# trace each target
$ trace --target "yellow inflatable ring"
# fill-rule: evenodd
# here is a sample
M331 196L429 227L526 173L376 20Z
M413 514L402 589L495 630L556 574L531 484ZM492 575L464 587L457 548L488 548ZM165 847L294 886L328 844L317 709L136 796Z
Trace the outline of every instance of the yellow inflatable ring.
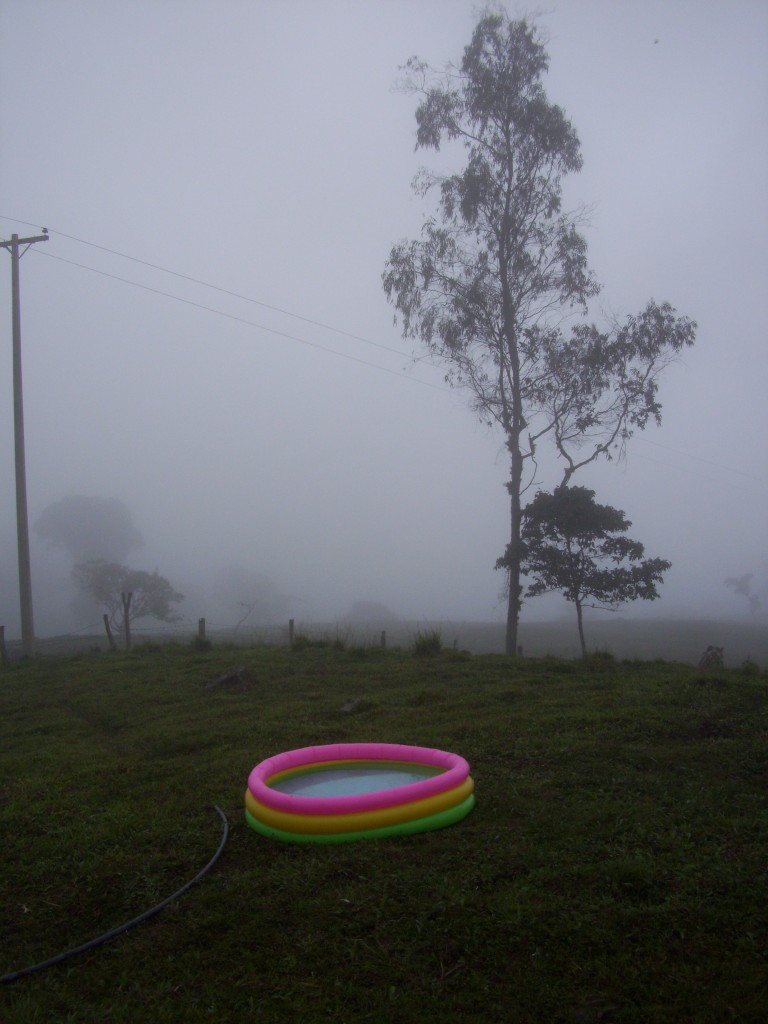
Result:
M248 788L245 793L245 805L254 818L279 831L318 834L330 834L365 831L434 815L462 803L474 792L474 781L470 776L461 785L438 795L409 803L373 811L331 815L316 815L292 814L274 809L256 800Z

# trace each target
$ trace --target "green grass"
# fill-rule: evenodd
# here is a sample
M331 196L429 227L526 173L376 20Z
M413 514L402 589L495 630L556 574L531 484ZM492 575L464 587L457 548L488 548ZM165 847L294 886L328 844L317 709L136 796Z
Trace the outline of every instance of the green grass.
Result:
M214 803L228 815L232 832L223 856L203 881L153 919L99 948L0 989L2 1024L180 1022L479 1022L762 1023L768 998L768 674L594 657L582 661L474 656L453 649L422 659L409 652L331 645L299 649L167 646L123 655L94 654L17 664L0 674L0 974L27 967L122 924L178 889L212 857L222 833ZM271 754L308 743L380 740L442 747L468 757L476 783L477 807L466 820L450 829L415 836L335 846L288 846L263 839L243 824L242 796L250 768ZM207 689L206 684L243 664L252 684L239 690Z

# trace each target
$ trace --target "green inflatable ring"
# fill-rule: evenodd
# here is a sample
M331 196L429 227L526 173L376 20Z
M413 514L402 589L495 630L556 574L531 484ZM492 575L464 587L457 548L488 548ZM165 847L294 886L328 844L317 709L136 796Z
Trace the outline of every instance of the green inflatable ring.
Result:
M461 803L432 815L388 826L361 831L328 834L288 832L268 826L258 820L246 809L245 814L247 824L253 829L266 837L279 839L284 842L329 844L387 837L398 835L409 835L450 826L467 816L474 806L475 800L474 793Z

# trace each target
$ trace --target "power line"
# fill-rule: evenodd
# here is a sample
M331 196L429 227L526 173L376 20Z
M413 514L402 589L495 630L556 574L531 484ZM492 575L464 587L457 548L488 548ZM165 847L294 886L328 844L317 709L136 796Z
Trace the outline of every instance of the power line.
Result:
M405 355L402 351L358 335L259 300L207 282L99 244L94 243L63 232L49 231L49 235L58 235L62 237L153 269L238 299L290 317L334 333L401 356ZM29 223L13 218L2 217L2 219L24 224Z
M63 257L50 253L46 253L50 258L132 286L214 314L304 345L360 364L442 392L451 392L449 388L410 376L402 371L393 370L332 348L305 339L218 309L164 291Z

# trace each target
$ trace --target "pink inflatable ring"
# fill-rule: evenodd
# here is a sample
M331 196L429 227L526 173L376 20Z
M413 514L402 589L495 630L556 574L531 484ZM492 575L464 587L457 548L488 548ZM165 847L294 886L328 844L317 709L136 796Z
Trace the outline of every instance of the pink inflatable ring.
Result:
M380 743L354 743L307 747L278 754L258 764L250 774L245 798L247 823L262 834L292 842L338 842L425 831L455 823L468 814L474 805L473 784L467 761L458 755L430 748Z

